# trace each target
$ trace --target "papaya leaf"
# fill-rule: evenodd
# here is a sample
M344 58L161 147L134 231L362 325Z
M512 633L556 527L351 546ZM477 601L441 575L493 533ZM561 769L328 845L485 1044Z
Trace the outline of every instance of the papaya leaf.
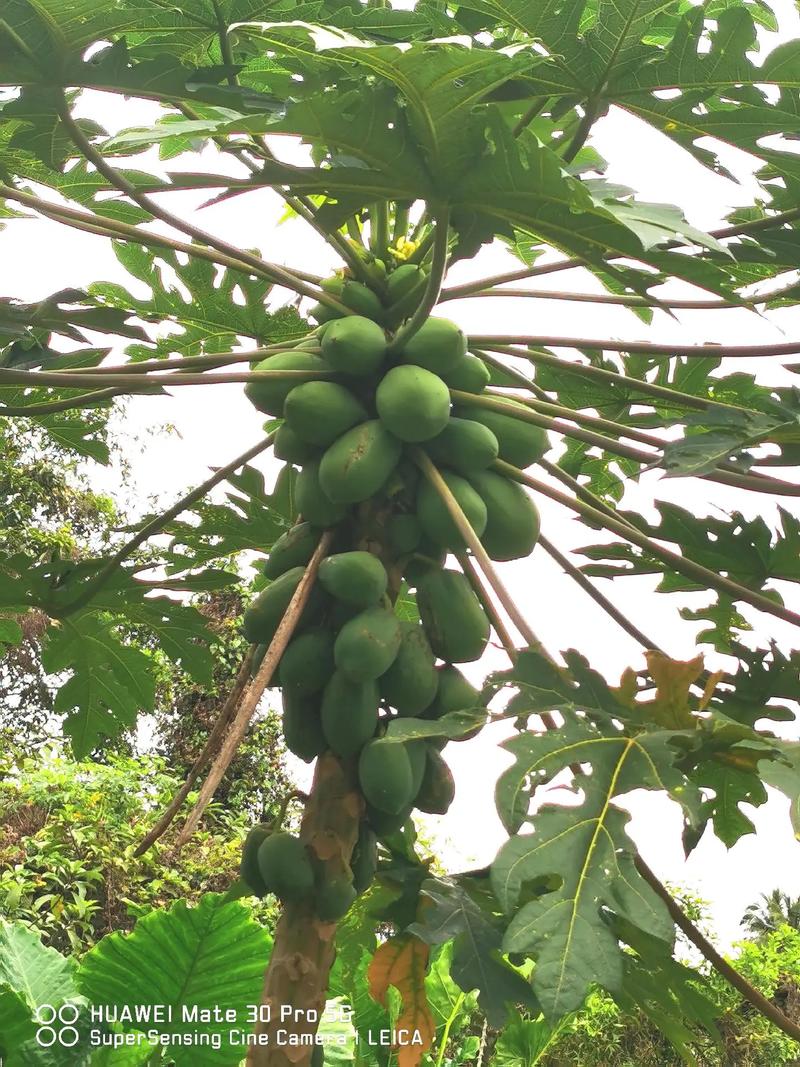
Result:
M760 767L761 776L767 784L781 791L790 801L790 815L796 838L800 841L800 742L778 742L780 758L771 760Z
M198 1033L215 1035L220 1047L204 1046L203 1059L210 1065L235 1065L240 1061L242 1044L233 1042L230 1033L250 1032L247 1006L259 1003L265 962L271 943L266 931L251 917L250 909L238 901L226 902L221 894L207 894L191 909L182 899L167 910L153 911L138 919L132 933L114 932L104 937L83 957L78 974L79 988L91 1001L131 1011L135 1020L136 1005L159 1004L171 1009L172 1020L129 1023L132 1029L149 1030L176 1037ZM190 1043L170 1045L170 1054L178 1066L197 1064L197 1047ZM220 1004L220 975L225 975L224 1009L236 1013L236 1023L213 1021L214 1008ZM212 1022L199 1016L192 1022L192 1016L204 1011L211 1012Z
M436 1028L427 999L425 980L429 959L429 947L425 942L410 934L401 934L382 943L374 953L366 974L370 995L379 1003L386 1007L389 986L396 988L401 997L401 1008L396 1023L397 1030L406 1030L411 1038L395 1046L398 1067L418 1067L424 1053L432 1047Z
M741 809L740 804L745 803L758 807L769 799L760 775L752 770L714 761L700 764L692 773L692 779L704 789L713 791L713 796L702 803L700 813L702 824L712 818L715 834L729 849L744 835L756 832L751 820Z
M504 1028L495 1047L492 1063L496 1067L533 1067L540 1062L548 1047L557 1039L559 1030L553 1028L543 1019L528 1019L516 1014Z
M482 906L458 883L429 879L422 884L422 907L419 920L408 929L431 945L453 941L450 976L466 994L477 989L478 1003L491 1026L501 1030L506 1024L510 1005L523 1005L536 1015L540 1009L529 984L502 956L501 949L503 930L499 919L491 910L493 902L489 899L488 909Z

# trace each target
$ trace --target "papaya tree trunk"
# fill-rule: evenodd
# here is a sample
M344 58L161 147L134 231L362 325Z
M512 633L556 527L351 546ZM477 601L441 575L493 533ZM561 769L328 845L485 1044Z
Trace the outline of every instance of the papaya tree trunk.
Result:
M316 917L311 902L285 904L276 929L273 947L266 971L262 999L262 1016L257 1025L247 1059L247 1067L309 1067L314 1044L286 1044L288 1034L296 1041L312 1040L324 1012L330 972L335 957L334 938L337 924L322 922ZM328 877L347 869L358 835L359 821L363 812L363 801L338 759L329 751L318 759L300 830L300 837L315 855Z

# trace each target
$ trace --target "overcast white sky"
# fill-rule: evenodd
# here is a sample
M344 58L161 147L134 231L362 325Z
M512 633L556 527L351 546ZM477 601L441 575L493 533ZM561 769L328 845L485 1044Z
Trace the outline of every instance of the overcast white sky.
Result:
M777 887L800 894L800 846L791 833L787 800L775 792L765 806L750 812L757 829L729 851L708 833L686 863L680 845L680 813L672 802L640 791L631 797L631 832L647 862L662 879L688 886L712 902L713 919L723 946L737 938L740 914L759 894ZM140 442L132 457L135 491L142 496L157 493L166 503L255 442L263 419L245 400L240 386L177 388L171 398L140 398L130 401L126 428ZM800 312L791 308L760 317L744 311L679 312L677 321L659 313L650 331L626 309L543 300L478 300L449 303L443 311L470 332L539 333L633 339L656 337L681 342L765 343L799 334ZM593 143L609 163L607 178L635 188L641 199L682 205L694 226L712 229L734 205L749 203L757 187L752 178L753 162L741 153L726 151L726 163L741 179L740 185L713 175L658 134L621 112L613 111L594 128ZM573 647L583 650L612 683L626 667L643 668L642 650L539 551L528 561L502 565L502 572L532 626L552 652ZM0 238L6 270L2 295L33 301L66 286L83 287L95 280L114 280L138 289L121 269L106 241L44 221L11 221ZM452 870L490 862L504 836L494 810L493 783L510 760L496 745L504 727L493 727L471 742L450 745L446 751L457 780L457 797L446 819L426 817L425 828L444 848ZM335 265L325 246L298 221L274 228L282 206L272 193L257 191L200 213L196 221L233 243L257 248L270 260L324 274ZM695 627L678 619L677 607L705 602L705 596L664 597L652 593L654 583L644 577L599 585L675 659L692 657ZM653 500L671 500L700 514L733 509L772 520L776 511L767 498L711 485L649 475L629 487L624 504L652 510ZM94 94L91 113L111 131L148 121L152 108ZM543 528L563 550L597 540L557 505L542 500ZM454 269L448 284L512 269L519 265L499 246ZM775 637L785 649L798 644L790 626L746 608L758 644ZM600 291L588 272L573 271L538 280L536 288ZM766 382L788 381L790 376L756 361L736 361L736 370L758 373ZM800 18L789 1L777 3L787 39L800 35ZM507 665L496 649L469 672L476 681L487 671ZM177 193L166 201L173 210L188 212L202 199ZM117 474L97 471L99 487L117 490ZM800 610L797 587L785 587L786 601ZM143 169L159 163L149 154L130 161ZM208 152L203 164L218 170L223 163ZM261 465L271 479L278 467L268 458ZM149 432L167 423L175 428L173 435ZM709 650L708 666L726 665ZM293 149L283 140L276 147L284 156ZM669 292L685 295L689 288L676 284ZM792 726L782 730L786 736L798 735ZM183 168L199 169L196 158ZM796 511L795 500L783 504Z

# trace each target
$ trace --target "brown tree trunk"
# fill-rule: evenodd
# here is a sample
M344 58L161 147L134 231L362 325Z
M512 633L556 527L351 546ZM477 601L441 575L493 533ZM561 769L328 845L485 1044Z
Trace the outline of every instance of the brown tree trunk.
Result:
M247 1067L309 1067L313 1044L287 1044L289 1034L297 1041L313 1039L324 1011L330 970L334 961L336 923L324 923L317 919L310 903L286 903L276 929L274 944L266 972L262 1000L263 1016L256 1028L247 1059ZM357 837L364 803L337 758L329 751L318 759L300 831L301 838L315 854L327 876L331 876L348 868Z

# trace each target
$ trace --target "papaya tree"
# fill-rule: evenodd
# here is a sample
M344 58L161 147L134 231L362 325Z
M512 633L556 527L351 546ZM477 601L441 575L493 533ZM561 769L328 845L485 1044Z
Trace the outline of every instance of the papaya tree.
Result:
M800 112L800 41L773 42L778 19L767 2L644 0L547 5L518 0L391 5L384 0L107 0L6 0L0 15L0 208L12 227L43 219L111 243L135 290L99 279L85 290L66 287L29 304L10 294L0 307L0 413L89 455L94 422L117 399L239 383L265 422L263 435L237 457L223 454L211 475L162 513L146 515L104 554L77 562L21 550L2 562L0 639L12 645L26 611L46 617L45 668L62 682L54 704L78 758L130 727L153 703L151 664L119 635L133 625L194 679L211 678L210 634L190 595L237 582L230 559L259 560L241 630L249 647L193 771L200 793L175 837L189 839L250 726L265 687L280 688L285 745L315 769L298 834L275 822L254 826L243 850L239 894L276 895L282 905L247 1063L270 1066L324 1062L312 1043L337 962L337 930L361 910L382 936L365 976L375 1000L400 996L392 1042L404 1067L420 1064L436 1027L422 984L432 954L448 944L451 976L498 1031L518 1010L556 1025L597 988L650 1017L683 1050L710 1012L673 953L676 926L751 1006L796 1041L800 1027L721 957L636 852L619 799L637 788L659 792L681 805L687 854L707 831L729 846L753 828L739 804L762 804L771 782L798 804L800 756L774 725L793 719L800 653L776 643L800 624L787 583L800 581L800 523L793 512L800 404L791 376L800 341L674 344L665 333L671 316L706 310L709 336L726 311L764 316L800 302L800 168L794 146ZM694 205L652 204L610 179L593 138L610 111L631 117L702 167L722 175L732 147L757 167L751 200L709 233L689 224ZM413 810L445 815L454 793L445 745L478 735L491 745L500 722L511 763L496 784L497 811L508 836L489 868L437 877L414 847ZM504 564L544 553L643 650L618 682L605 676L595 650L547 647L549 604L509 588ZM339 264L322 277L308 261L284 265L228 239L212 208L233 202L255 222L270 194ZM633 619L595 581L655 575L658 594L698 594L681 614L698 654L684 662L646 634L647 603ZM493 318L465 334L447 304L506 297L530 309L531 333L508 332ZM637 317L644 341L580 335L574 308L614 305ZM543 504L583 523L586 544L569 553L540 519ZM701 487L706 514L651 496L659 475ZM508 664L474 688L461 666L481 661L490 641L505 650ZM565 328L555 336L535 333L537 299L563 301ZM189 781L138 847L143 852L172 826L193 783ZM487 277L480 264L500 246L519 264ZM570 272L567 291L513 284ZM278 1005L292 1009L294 1044L281 1043ZM542 792L557 774L571 786L567 805ZM270 453L282 467L271 491L259 466ZM128 159L157 146L141 169ZM149 568L133 562L146 543Z

